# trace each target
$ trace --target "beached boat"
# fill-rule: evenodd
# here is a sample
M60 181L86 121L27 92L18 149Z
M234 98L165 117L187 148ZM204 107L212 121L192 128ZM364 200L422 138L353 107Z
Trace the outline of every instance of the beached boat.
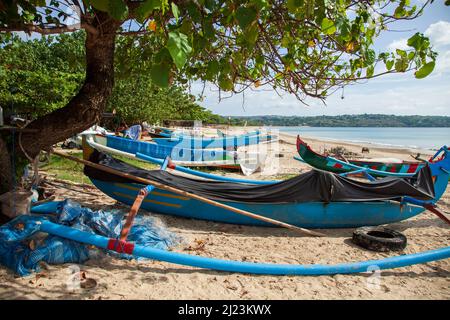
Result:
M88 144L101 151L113 154L122 155L134 159L137 152L159 159L164 159L168 156L177 164L185 166L192 166L217 167L231 169L240 169L245 175L249 175L258 169L263 161L263 155L251 154L239 152L223 150L178 148L174 146L163 146L151 142L126 139L112 135L86 134L85 136Z
M323 171L314 170L291 179L266 185L226 182L184 177L160 170L148 171L132 166L92 149L84 148L84 158L95 163L183 190L240 209L300 227L311 228L339 228L386 224L407 219L423 212L425 204L436 202L445 191L450 173L450 163L449 152L447 148L442 149L444 157L422 168L413 178L388 178L370 182L363 182ZM154 212L191 218L237 224L270 226L270 224L245 216L236 214L224 208L217 207L182 195L156 188L143 201L142 208ZM107 174L91 167L85 166L85 173L97 188L116 200L129 205L133 203L139 191L145 186L113 174Z
M313 167L319 169L337 173L344 173L360 169L367 169L374 176L408 176L412 175L422 168L425 164L424 162L410 161L391 162L385 161L358 160L350 159L342 160L326 155L318 153L311 149L312 148L297 135L297 150L302 160Z
M234 136L209 137L201 136L203 137L198 137L186 135L176 135L169 138L156 138L152 140L161 146L176 146L181 148L198 149L236 149L243 146L256 145L262 143L276 141L277 137L275 135L267 134L257 131Z

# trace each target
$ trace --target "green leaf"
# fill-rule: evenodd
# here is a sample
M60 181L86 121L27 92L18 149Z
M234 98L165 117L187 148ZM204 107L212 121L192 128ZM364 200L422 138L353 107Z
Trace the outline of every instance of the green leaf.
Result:
M169 75L170 69L169 65L165 64L157 64L152 66L152 68L150 72L151 78L154 84L161 87L168 87L169 83Z
M109 4L109 0L90 0L90 4L96 9L101 11L108 12L109 10L108 6Z
M167 48L163 48L157 52L154 56L153 59L153 63L156 64L162 64L167 63L165 64L170 64L173 62L170 54Z
M411 37L407 40L407 45L416 49L417 50L420 48L423 41L423 36L418 32Z
M204 4L207 9L211 11L213 11L216 7L216 2L213 0L205 0L205 4Z
M386 61L385 65L386 65L387 70L391 70L394 64L394 60L390 60Z
M190 16L194 22L201 23L202 19L202 16L197 6L196 6L194 1L188 1L186 5L186 8Z
M405 10L403 5L401 3L396 9L394 12L394 17L396 18L400 18L406 15L406 10Z
M445 3L446 6L450 6L450 0L446 0Z
M406 51L400 49L396 49L396 52L400 57L405 58L407 55Z
M236 10L236 18L242 30L245 30L252 22L256 20L257 14L256 10L254 8L240 7Z
M209 62L207 68L206 75L208 79L208 80L212 81L218 73L220 68L219 63L217 60L213 60Z
M435 65L435 61L431 61L422 66L420 69L415 72L415 76L417 79L421 79L427 77L434 69Z
M189 43L187 35L179 32L170 32L168 42L166 46L170 53L174 62L178 69L180 69L184 66L187 61L187 59L192 50L192 48Z
M160 9L160 4L162 3L158 0L147 0L141 4L136 10L135 12L137 21L141 23L145 22L144 21L150 14L152 12L156 9Z
M329 35L334 33L336 32L336 28L334 22L327 18L324 18L322 21L321 25L321 29L324 33Z
M347 20L345 19L338 19L335 24L336 28L339 32L342 39L347 42L351 40L351 31L350 26Z
M173 2L171 4L172 12L177 22L178 22L179 18L179 9L177 5Z
M402 59L398 59L395 63L395 70L398 72L405 72L407 70L408 66L408 60L405 58L400 58Z
M366 73L366 77L372 77L374 73L374 68L373 66L369 66L368 68L367 66Z
M248 43L252 46L255 44L258 38L259 32L258 32L259 30L257 26L255 25L251 25L244 33L244 35L247 42Z
M128 8L126 4L125 4L123 0L110 0L108 6L108 12L110 16L117 20L123 20L127 18L128 14Z
M225 91L230 91L232 90L234 86L232 81L226 76L225 75L221 75L219 78L219 82L218 83L220 88Z
M299 7L303 6L304 2L304 0L287 0L287 7L289 12L291 13L295 13L298 9Z
M211 39L214 38L215 34L215 30L212 22L211 19L205 19L203 25L204 36L207 38Z

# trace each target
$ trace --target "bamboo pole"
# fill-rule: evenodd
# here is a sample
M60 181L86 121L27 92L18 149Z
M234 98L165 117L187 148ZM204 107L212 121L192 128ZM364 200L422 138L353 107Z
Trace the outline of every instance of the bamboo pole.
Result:
M160 183L152 180L139 177L113 169L105 166L71 156L61 152L55 151L53 153L64 158L87 165L100 170L129 179L142 184L148 185L152 185L160 189L168 191L207 203L213 206L219 207L235 213L250 217L259 220L275 225L299 232L307 235L320 237L325 236L323 233L318 232L299 227L273 219L256 214L243 210L212 200L169 186Z

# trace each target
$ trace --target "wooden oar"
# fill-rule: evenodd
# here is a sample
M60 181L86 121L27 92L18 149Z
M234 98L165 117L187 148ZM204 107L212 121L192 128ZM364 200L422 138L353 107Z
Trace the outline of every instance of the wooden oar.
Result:
M300 232L307 235L320 237L325 235L321 233L302 228L286 223L273 219L256 214L243 210L212 200L169 186L162 184L158 182L136 176L113 169L105 166L71 156L60 152L54 151L53 153L62 157L106 172L126 178L145 185L152 185L158 188L165 190L207 203L211 205L225 209L229 211L263 221L268 223Z

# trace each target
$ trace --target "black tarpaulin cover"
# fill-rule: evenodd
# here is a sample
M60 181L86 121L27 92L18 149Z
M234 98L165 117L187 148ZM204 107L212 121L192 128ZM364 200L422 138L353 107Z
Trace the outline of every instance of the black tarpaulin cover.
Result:
M364 201L391 200L399 199L403 196L408 196L423 200L430 200L434 198L434 188L430 169L427 165L411 178L396 178L388 177L372 182L364 182L319 170L312 170L287 180L269 185L253 185L238 183L203 180L176 175L166 171L156 170L148 171L113 158L107 154L96 151L90 157L90 161L136 176L151 180L214 200L259 203L323 202L344 201ZM117 182L135 182L85 165L84 172L90 178L102 181Z

